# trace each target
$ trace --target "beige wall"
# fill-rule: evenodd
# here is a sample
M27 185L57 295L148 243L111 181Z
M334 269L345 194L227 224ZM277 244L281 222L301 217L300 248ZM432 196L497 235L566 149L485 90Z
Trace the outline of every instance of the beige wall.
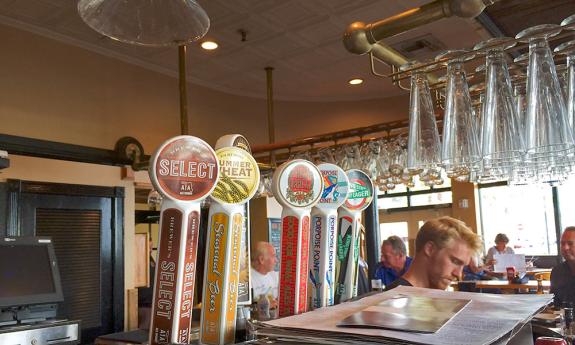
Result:
M151 154L165 139L179 134L178 84L176 79L47 38L6 26L0 26L0 40L2 47L0 58L0 133L110 149L121 136L133 136L143 144L146 153ZM280 141L405 118L407 113L408 97L355 102L275 102L276 140ZM198 86L189 85L189 113L191 134L198 136L213 144L218 137L231 132L244 134L254 144L267 142L266 99L246 98L223 93ZM125 221L125 244L126 289L133 288L133 280L134 186L133 182L120 180L120 168L23 157L11 155L11 167L1 172L0 178L11 178L27 180L107 186L122 186L126 188ZM366 67L358 64L358 69Z
M1 133L58 141L111 149L118 138L129 135L135 137L143 144L148 154L166 139L179 133L179 116L178 85L176 79L50 39L5 26L0 26L0 37L3 47L0 57L0 113ZM407 116L408 98L401 98L355 102L275 102L276 137L278 141L395 120ZM213 144L219 136L232 132L244 134L254 144L267 142L266 100L231 95L197 86L189 85L189 116L191 134L198 136Z
M477 187L475 184L466 182L457 182L452 178L452 216L464 222L476 233L478 233L479 226L478 219L478 209L479 205L476 203Z

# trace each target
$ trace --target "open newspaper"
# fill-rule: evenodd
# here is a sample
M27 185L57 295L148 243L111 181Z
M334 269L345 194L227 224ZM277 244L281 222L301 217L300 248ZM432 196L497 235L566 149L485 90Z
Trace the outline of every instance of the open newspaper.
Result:
M424 333L435 333L468 304L470 300L460 300L421 296L402 295L400 294L351 315L339 322L337 326L343 327L376 328Z
M552 299L552 295L501 295L444 291L401 286L392 290L363 298L359 300L316 310L307 313L265 322L258 325L257 333L271 338L297 342L310 342L324 344L422 344L445 345L473 345L504 344L535 314L545 307ZM397 296L407 296L470 301L448 320L435 333L423 333L375 328L338 327L341 321L352 315L378 305L387 300L397 298Z

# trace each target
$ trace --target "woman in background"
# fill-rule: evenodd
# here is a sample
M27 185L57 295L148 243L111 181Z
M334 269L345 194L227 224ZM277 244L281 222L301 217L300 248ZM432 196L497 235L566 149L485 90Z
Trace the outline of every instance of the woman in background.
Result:
M486 265L493 269L493 266L497 260L493 259L495 254L515 254L514 250L506 245L509 243L509 239L504 233L498 233L495 238L495 246L491 247L488 251L486 258Z

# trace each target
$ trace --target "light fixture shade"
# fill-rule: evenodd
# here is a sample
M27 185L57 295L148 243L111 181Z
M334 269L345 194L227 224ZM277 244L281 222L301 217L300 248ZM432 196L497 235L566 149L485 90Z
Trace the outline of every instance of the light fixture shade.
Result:
M413 73L411 79L411 85L409 115L409 127L407 155L407 168L410 174L413 175L420 173L425 169L437 168L441 162L440 149L441 149L439 135L434 112L434 107L427 77L424 71L419 70ZM401 67L405 69L413 67L416 64L410 63Z
M194 0L172 0L168 1L152 0L79 0L78 5L78 12L85 23L96 31L113 39L127 43L146 46L162 46L181 45L198 40L206 34L210 25L210 21L206 13L200 5Z

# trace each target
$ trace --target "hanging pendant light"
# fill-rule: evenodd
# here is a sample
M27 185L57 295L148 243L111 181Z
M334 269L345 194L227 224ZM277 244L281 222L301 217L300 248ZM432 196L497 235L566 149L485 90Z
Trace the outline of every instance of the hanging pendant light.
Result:
M198 40L206 34L210 25L210 21L206 13L200 5L194 0L162 1L154 0L80 0L78 4L78 12L85 23L96 31L113 39L127 43L146 46L164 46L181 45Z

